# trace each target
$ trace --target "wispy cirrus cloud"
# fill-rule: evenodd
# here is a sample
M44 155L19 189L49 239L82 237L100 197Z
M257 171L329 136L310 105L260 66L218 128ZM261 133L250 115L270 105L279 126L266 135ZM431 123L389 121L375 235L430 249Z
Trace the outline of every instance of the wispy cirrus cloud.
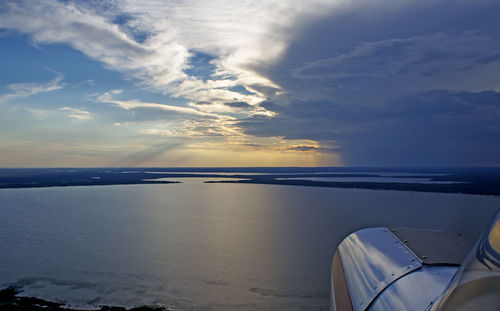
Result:
M120 94L122 90L115 90L110 92L107 92L97 97L97 101L99 102L112 104L123 109L132 111L136 113L140 111L146 112L152 119L162 119L166 118L168 119L181 117L188 118L201 118L199 117L214 119L232 119L227 116L204 112L188 107L179 106L149 102L145 102L137 99L125 100L120 100L113 97L113 95Z
M92 116L90 112L82 109L80 109L69 107L61 107L63 108L59 108L58 110L66 112L68 117L71 118L81 120L87 120L92 118Z
M19 98L24 98L32 96L40 93L44 93L59 90L64 88L65 84L63 83L64 75L58 72L56 76L53 80L47 82L39 83L32 83L34 82L26 83L17 83L6 85L10 92L1 96L0 97L0 102L4 102L12 99Z

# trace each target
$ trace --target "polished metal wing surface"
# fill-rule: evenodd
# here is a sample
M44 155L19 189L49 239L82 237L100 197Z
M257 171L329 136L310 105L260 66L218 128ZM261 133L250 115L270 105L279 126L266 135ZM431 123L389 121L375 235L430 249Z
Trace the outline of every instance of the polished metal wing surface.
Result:
M358 231L347 237L340 245L338 249L350 295L354 310L357 311L365 310L376 297L382 291L390 284L399 278L421 267L422 264L415 255L408 250L387 228L370 228Z

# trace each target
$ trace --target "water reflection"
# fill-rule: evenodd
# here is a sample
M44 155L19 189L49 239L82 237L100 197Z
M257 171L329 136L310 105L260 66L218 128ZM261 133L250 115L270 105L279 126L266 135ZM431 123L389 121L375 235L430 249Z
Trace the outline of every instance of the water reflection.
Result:
M479 236L500 203L500 198L471 195L444 194L262 185L184 183L163 185L142 185L0 190L0 265L1 285L17 283L26 286L26 293L50 299L63 299L80 306L109 304L134 305L148 303L162 303L176 310L194 309L225 310L325 309L328 305L330 261L337 246L346 235L363 227L394 226L415 227L456 231L475 237Z

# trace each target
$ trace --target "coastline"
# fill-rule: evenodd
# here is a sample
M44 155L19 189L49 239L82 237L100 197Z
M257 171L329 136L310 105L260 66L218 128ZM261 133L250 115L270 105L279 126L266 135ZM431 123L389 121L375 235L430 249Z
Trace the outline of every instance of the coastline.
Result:
M378 190L409 191L418 192L445 193L470 194L479 195L487 195L500 196L500 185L477 184L473 183L461 184L435 184L413 183L396 183L390 182L386 183L378 182L327 182L303 180L264 180L254 179L252 180L226 181L207 181L204 183L228 183L251 184L285 185L292 186L324 187L335 188L359 189Z
M160 168L94 168L90 169L0 169L0 189L62 187L149 184L170 184L181 183L178 179L203 178L205 183L227 183L281 185L318 187L405 191L444 193L456 193L500 196L500 170L496 168L489 169L409 169L403 170L364 168L353 169L321 168L306 169L292 168L261 169L249 168L221 168L217 169L185 168L180 171L176 169ZM404 179L405 181L394 181L394 177ZM313 180L317 177L326 178L325 180Z
M53 302L33 297L18 296L22 291L16 288L9 287L4 289L0 290L0 309L7 311L170 311L167 308L159 306L139 306L128 309L124 307L116 306L99 306L99 309L90 309L86 310L80 309L73 309L69 307L65 307L64 303Z

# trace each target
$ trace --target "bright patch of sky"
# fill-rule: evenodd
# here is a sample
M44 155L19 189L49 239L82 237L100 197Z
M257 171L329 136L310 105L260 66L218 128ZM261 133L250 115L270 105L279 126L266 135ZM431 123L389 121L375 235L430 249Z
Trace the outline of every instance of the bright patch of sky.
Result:
M0 166L193 166L384 165L499 165L500 145L493 142L500 136L498 124L500 117L500 44L496 14L500 8L496 1L405 1L396 3L387 0L367 1L362 0L268 1L90 1L22 0L0 2Z

